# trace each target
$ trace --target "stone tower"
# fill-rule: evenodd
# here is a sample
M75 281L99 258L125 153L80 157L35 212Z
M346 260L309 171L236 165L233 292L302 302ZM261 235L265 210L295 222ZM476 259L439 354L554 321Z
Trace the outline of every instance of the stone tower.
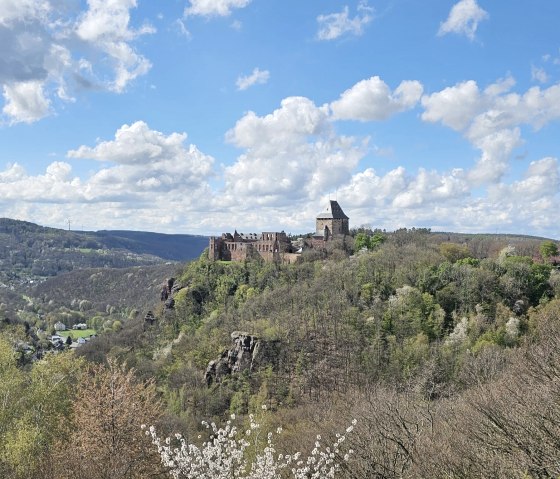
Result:
M316 236L323 236L324 240L330 240L333 236L342 235L349 235L349 218L345 214L336 200L330 200L329 205L326 210L318 214L316 221Z

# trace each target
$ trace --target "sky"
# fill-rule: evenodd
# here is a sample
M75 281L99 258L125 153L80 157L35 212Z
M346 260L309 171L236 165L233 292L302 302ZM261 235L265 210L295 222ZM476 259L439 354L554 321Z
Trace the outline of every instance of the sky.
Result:
M0 216L35 222L41 225L81 230L122 229L172 233L217 234L235 229L240 232L283 231L296 234L314 231L316 215L336 198L350 219L350 225L386 229L425 227L437 231L531 234L559 239L560 75L560 3L556 0L344 0L0 0Z

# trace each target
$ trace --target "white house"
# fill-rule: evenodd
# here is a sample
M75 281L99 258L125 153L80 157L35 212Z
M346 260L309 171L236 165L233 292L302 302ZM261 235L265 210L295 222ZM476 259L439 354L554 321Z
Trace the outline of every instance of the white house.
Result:
M66 328L65 324L59 321L54 324L55 331L65 331L66 329Z

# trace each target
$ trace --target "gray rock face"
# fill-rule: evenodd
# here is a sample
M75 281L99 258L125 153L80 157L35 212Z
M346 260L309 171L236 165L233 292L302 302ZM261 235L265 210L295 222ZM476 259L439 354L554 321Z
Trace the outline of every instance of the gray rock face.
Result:
M279 345L279 341L266 341L259 338L246 332L235 331L230 335L234 344L232 348L224 351L219 359L210 361L205 373L205 377L208 387L215 382L219 383L224 376L242 372L247 370L251 372L261 366L275 363L278 357Z
M160 298L163 303L164 301L164 311L173 310L175 305L174 295L185 287L182 285L173 278L169 278L163 285L160 294Z

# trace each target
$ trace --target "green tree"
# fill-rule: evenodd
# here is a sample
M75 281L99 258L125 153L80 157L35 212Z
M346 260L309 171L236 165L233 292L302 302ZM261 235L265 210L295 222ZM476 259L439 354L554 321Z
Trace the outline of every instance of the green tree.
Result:
M0 445L0 477L17 479L22 478L44 477L42 470L54 442L63 434L64 418L69 414L73 391L73 385L80 373L82 360L77 360L71 352L57 355L50 355L45 359L34 364L30 372L17 369L11 345L8 341L0 339Z
M462 259L467 258L471 255L469 248L466 246L454 243L448 243L441 243L439 247L440 252L449 262L453 263L457 261Z
M354 247L355 251L359 251L365 248L366 249L370 249L370 238L367 234L363 233L358 233L355 238L354 243Z
M542 257L546 259L558 255L558 248L557 244L553 241L549 240L542 242L540 246L540 253Z

